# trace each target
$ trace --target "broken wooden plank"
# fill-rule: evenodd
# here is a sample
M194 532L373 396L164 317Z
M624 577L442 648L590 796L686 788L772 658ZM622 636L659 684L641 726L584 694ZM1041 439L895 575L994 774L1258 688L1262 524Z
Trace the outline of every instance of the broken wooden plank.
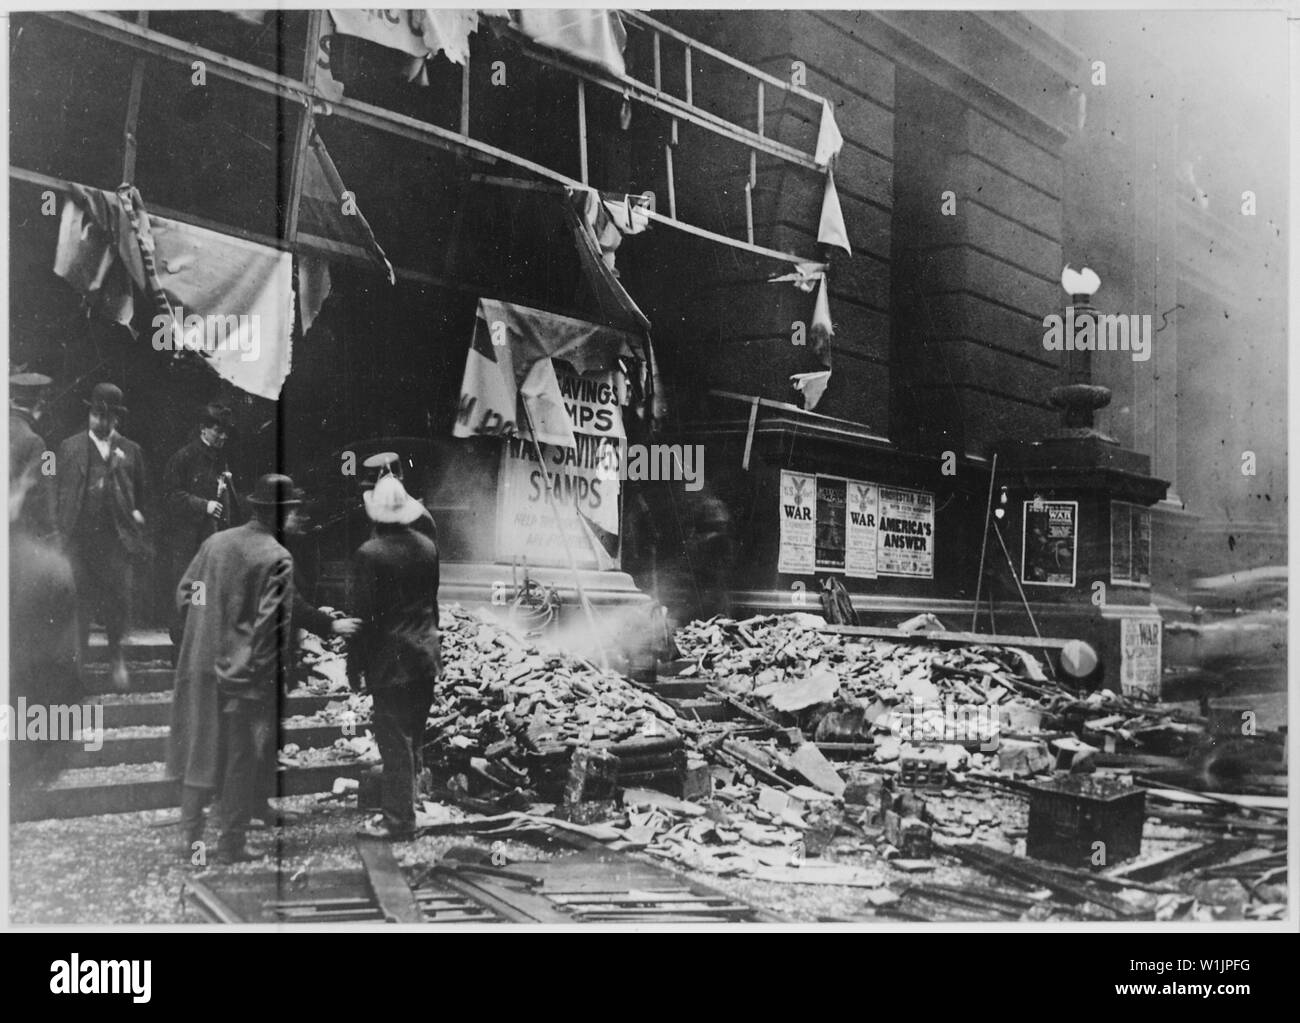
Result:
M200 908L212 918L215 922L225 924L238 924L246 922L226 903L215 894L212 889L201 881L189 877L185 882L185 888L194 900L199 904Z
M939 630L927 632L906 631L894 628L867 626L826 625L818 631L849 636L858 636L923 643L953 643L961 645L1006 646L1059 650L1065 647L1070 640L1039 637L976 633L972 632Z
M1243 809L1283 821L1287 819L1288 799L1284 797L1245 795L1196 790L1163 781L1154 781L1146 779L1134 779L1146 789L1149 795L1170 802L1192 804L1204 804L1208 803L1229 806L1235 809Z
M1282 822L1264 821L1232 816L1211 816L1202 812L1179 810L1169 810L1158 807L1150 807L1148 811L1148 820L1157 819L1162 822L1210 830L1239 830L1268 835L1286 836L1289 826Z
M424 917L393 853L387 842L369 837L357 837L357 847L368 884L385 919L394 923L424 923Z
M947 843L936 842L945 851L957 856L971 865L1039 887L1045 887L1079 901L1091 902L1121 917L1133 918L1151 915L1148 911L1135 906L1118 897L1099 891L1061 871L995 850L968 843L951 842Z
M1107 872L1108 876L1119 879L1153 882L1161 880L1175 874L1186 872L1208 864L1218 863L1244 850L1250 843L1241 839L1219 839L1117 867Z

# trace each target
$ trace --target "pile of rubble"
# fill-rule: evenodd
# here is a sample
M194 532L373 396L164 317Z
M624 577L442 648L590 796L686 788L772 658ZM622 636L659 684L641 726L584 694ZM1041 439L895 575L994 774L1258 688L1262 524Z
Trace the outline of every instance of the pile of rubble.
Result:
M991 645L947 645L919 636L889 640L826 631L821 617L800 614L690 623L676 635L680 659L662 666L658 685L639 684L575 656L547 650L453 604L442 612L444 675L437 684L426 730L425 762L433 774L421 822L431 828L476 831L563 828L617 850L637 850L722 878L859 887L880 907L898 898L887 890L915 872L933 871L955 843L978 848L980 869L1016 869L1026 861L1025 778L1094 770L1101 755L1149 744L1173 750L1203 734L1203 725L1164 708L1141 705L1105 690L1080 699L1049 677L1050 667L1022 648ZM337 742L332 756L372 758L368 697L336 688L345 675L338 646L323 646L311 653L315 690L336 696L316 719L353 725L357 733ZM1084 880L1048 872L1034 876L1035 885L1104 914L1137 912ZM959 884L928 884L925 899L961 900ZM1006 913L1028 911L1010 892L1000 907Z

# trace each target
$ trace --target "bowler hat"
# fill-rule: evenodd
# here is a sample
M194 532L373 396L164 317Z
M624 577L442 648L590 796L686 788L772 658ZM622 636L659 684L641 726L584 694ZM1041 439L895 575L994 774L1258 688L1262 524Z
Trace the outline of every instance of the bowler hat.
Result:
M120 388L111 383L98 383L93 389L89 401L83 402L89 407L96 410L109 410L124 414L127 410L123 403L123 393Z
M302 502L290 477L282 474L271 473L260 476L248 500L250 504L269 507L274 506L286 507L300 505Z
M370 519L376 523L397 524L409 524L420 518L425 512L424 506L410 496L398 478L392 475L386 475L377 481L373 489L363 493L365 509Z

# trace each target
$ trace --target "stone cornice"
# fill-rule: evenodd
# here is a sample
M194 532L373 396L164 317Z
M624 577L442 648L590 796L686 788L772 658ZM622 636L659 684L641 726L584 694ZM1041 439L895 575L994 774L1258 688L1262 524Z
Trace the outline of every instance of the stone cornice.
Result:
M1080 87L1087 77L1084 56L1021 15L1009 12L886 11L860 12L878 28L888 45L884 51L892 58L960 97L964 102L1023 133L1045 149L1054 150L1073 134L1077 120L1077 101L1070 87ZM989 64L988 55L1000 58Z

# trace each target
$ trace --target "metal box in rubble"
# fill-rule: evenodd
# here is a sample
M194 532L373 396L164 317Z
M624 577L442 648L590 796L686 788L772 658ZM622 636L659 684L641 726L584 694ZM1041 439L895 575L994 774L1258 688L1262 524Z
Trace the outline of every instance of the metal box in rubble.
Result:
M1145 815L1145 791L1126 782L1087 775L1072 775L1031 786L1026 854L1031 857L1078 867L1103 868L1135 856L1140 852Z

